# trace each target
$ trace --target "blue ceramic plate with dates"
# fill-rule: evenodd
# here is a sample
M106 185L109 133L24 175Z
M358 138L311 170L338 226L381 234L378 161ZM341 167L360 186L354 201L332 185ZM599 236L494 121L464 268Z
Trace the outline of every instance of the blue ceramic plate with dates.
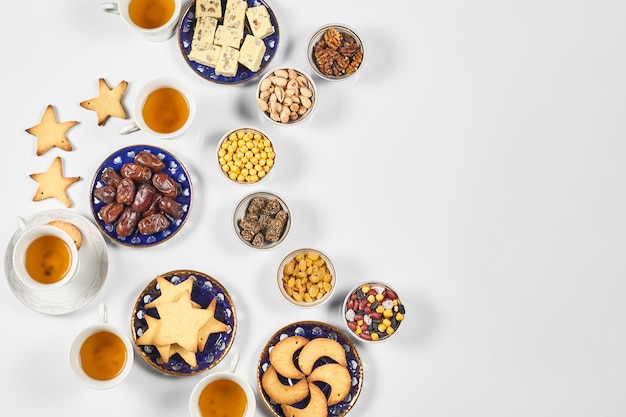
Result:
M123 245L140 248L154 246L166 241L175 235L185 223L191 209L192 195L192 185L188 172L180 161L169 152L161 148L149 145L133 145L118 150L107 157L97 169L92 182L90 196L92 213L98 227L102 233L112 240ZM137 226L129 236L120 236L116 229L117 222L121 216L115 221L109 219L105 220L101 211L108 203L97 198L97 189L106 185L103 175L104 170L114 170L119 175L124 164L135 162L135 158L141 151L146 151L158 157L163 163L165 167L160 172L166 174L180 186L180 191L174 199L178 205L180 215L173 217L163 212L169 224L163 230L150 234L142 234Z
M318 359L314 363L311 374L307 375L304 367L300 367L298 360L305 344L315 339L329 339L339 345L324 350L331 353L335 349L345 354L345 366L349 374L350 384L346 395L339 400L331 401L332 405L328 405L328 417L343 417L350 411L358 399L363 383L363 367L358 353L354 344L346 334L332 325L316 321L303 321L293 323L282 328L272 335L260 355L257 372L257 383L261 399L274 417L287 417L284 413L281 404L270 397L263 385L263 376L273 364L270 359L270 353L280 341L295 336L301 336L309 340L298 348L286 349L288 357L292 357L293 363L297 369L305 372L303 377L290 379L283 376L278 372L279 368L275 367L276 372L279 382L286 386L281 388L288 390L302 379L306 378L314 372L325 365L338 363L339 358L337 353L327 356L321 353ZM323 393L327 399L333 390L332 385L336 383L339 385L337 381L325 381L317 378L315 382L308 381L308 384L315 384ZM311 393L305 398L289 406L301 409L307 408L311 401Z
M234 341L237 325L236 311L232 300L227 290L215 279L201 272L188 270L178 270L168 272L153 279L145 288L138 297L134 306L131 321L132 337L140 356L152 367L163 373L176 376L189 376L204 372L212 368L222 361L229 351ZM162 304L157 304L159 299L165 303L175 294L177 289L186 289L191 288L190 297L194 309L205 309L214 310L211 320L216 320L230 328L223 331L217 331L208 335L204 349L193 353L195 359L189 360L189 353L172 353L168 360L164 361L156 346L147 344L137 345L137 340L149 330L149 326L147 316L160 320L159 309ZM211 307L214 299L216 303ZM187 355L187 359L182 358Z
M276 18L272 10L264 0L247 0L248 7L263 6L267 9L270 18L270 22L274 29L274 33L262 39L267 49L261 61L261 65L259 70L255 72L250 70L241 64L238 65L237 73L231 77L215 74L215 68L189 59L196 25L196 1L191 1L187 8L183 10L180 21L178 37L179 45L182 56L188 66L198 75L208 81L218 84L237 84L249 81L262 73L272 60L275 55L278 48L280 35L279 28ZM252 34L248 21L246 16L244 30L244 39L246 34ZM226 6L226 0L222 0L222 11L224 11ZM223 18L219 18L217 24L223 23Z

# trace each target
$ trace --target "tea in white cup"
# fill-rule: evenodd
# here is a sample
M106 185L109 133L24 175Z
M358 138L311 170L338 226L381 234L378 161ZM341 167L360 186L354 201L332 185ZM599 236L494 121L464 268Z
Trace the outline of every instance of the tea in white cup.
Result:
M76 277L79 261L78 250L75 243L69 234L56 226L48 225L41 225L29 226L24 219L18 216L18 222L23 232L14 246L12 254L12 260L16 275L20 282L30 289L42 291L57 289L69 284Z
M181 0L119 0L116 2L107 2L101 4L101 9L106 12L121 15L123 19L129 26L149 40L154 41L163 41L172 37L177 24L181 8Z
M189 87L175 78L158 78L147 83L140 89L133 104L134 121L121 129L119 134L126 134L141 130L157 138L170 139L182 136L190 126L195 116L196 105L193 93Z
M131 369L134 356L133 346L128 338L119 329L108 323L108 317L107 306L103 303L99 304L99 322L86 328L77 335L70 346L70 364L75 374L82 383L91 388L98 389L106 389L116 386L126 378Z

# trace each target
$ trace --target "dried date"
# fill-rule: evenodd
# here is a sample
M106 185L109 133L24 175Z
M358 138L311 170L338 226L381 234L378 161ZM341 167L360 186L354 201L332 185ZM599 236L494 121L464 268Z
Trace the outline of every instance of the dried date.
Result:
M148 183L141 183L137 188L134 199L132 203L131 208L135 211L139 212L143 212L147 210L152 202L154 196L157 192L153 186Z
M118 185L122 178L112 167L108 167L104 168L101 174L101 179L106 185L110 185L116 187Z
M107 204L115 201L116 193L116 187L110 185L106 185L95 189L93 193L95 198L104 203Z
M181 193L182 189L181 185L175 181L175 180L165 173L161 172L154 174L152 178L152 182L155 188L166 196L171 198L175 198L177 196Z
M124 204L131 204L134 200L135 196L136 188L135 184L133 180L129 178L122 178L117 187L116 194L116 202Z
M151 169L136 163L125 163L121 168L120 172L121 176L125 178L129 178L136 182L146 182L150 180L152 176L152 172Z
M119 218L116 223L116 227L115 227L117 235L121 237L126 237L131 235L136 229L138 224L141 217L140 213L133 211L131 207L126 206L123 210Z
M160 213L155 213L141 219L138 224L138 229L140 234L147 235L157 233L166 229L169 227L170 223L166 216Z
M125 206L122 203L112 202L102 207L99 211L99 215L105 224L113 224L118 218L122 212Z
M146 150L142 150L136 155L134 159L135 163L139 164L150 169L151 171L156 172L162 171L165 167L164 162L157 156Z
M170 197L165 196L160 199L158 206L161 211L169 215L175 219L181 219L184 214L184 209L180 204Z

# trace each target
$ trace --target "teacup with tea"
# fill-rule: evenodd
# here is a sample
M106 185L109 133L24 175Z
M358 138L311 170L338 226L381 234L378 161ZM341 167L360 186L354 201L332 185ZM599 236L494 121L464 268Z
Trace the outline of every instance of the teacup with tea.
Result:
M79 262L78 250L71 236L65 231L55 226L45 224L31 226L22 218L18 217L18 223L23 232L17 240L12 252L12 260L16 275L20 282L32 290L47 291L57 289L69 284L74 280L77 274Z
M133 347L129 339L116 327L108 323L108 312L106 304L99 303L99 322L86 328L75 337L70 348L70 363L74 373L82 383L91 388L98 389L106 389L114 387L123 381L131 371L134 354Z
M182 0L119 0L116 2L109 2L101 3L101 9L106 12L115 14L119 14L128 25L147 39L153 41L163 41L172 37L174 33L180 13Z
M196 105L193 93L189 87L181 81L174 78L163 77L150 81L140 89L133 104L134 121L121 128L119 134L126 134L141 130L157 138L170 139L179 137L186 132L195 117Z
M233 417L253 417L256 409L256 400L251 387L242 377L234 373L239 359L239 354L236 354L228 371L211 374L205 377L197 383L192 392L189 402L189 411L191 417L208 417L212 416Z

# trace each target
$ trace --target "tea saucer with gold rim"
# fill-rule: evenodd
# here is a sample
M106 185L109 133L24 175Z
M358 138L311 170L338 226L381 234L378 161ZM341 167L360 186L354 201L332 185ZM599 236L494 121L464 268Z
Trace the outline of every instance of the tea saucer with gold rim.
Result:
M79 252L79 264L77 275L74 280L64 287L47 291L32 290L23 285L19 280L16 275L12 259L13 248L23 232L19 227L10 240L5 255L5 274L11 290L18 300L31 309L48 315L62 315L78 310L92 301L101 289L106 279L108 268L108 254L104 238L96 226L83 216L71 211L59 209L44 211L26 219L29 226L45 224L55 220L62 220L77 226L82 233L83 239Z

